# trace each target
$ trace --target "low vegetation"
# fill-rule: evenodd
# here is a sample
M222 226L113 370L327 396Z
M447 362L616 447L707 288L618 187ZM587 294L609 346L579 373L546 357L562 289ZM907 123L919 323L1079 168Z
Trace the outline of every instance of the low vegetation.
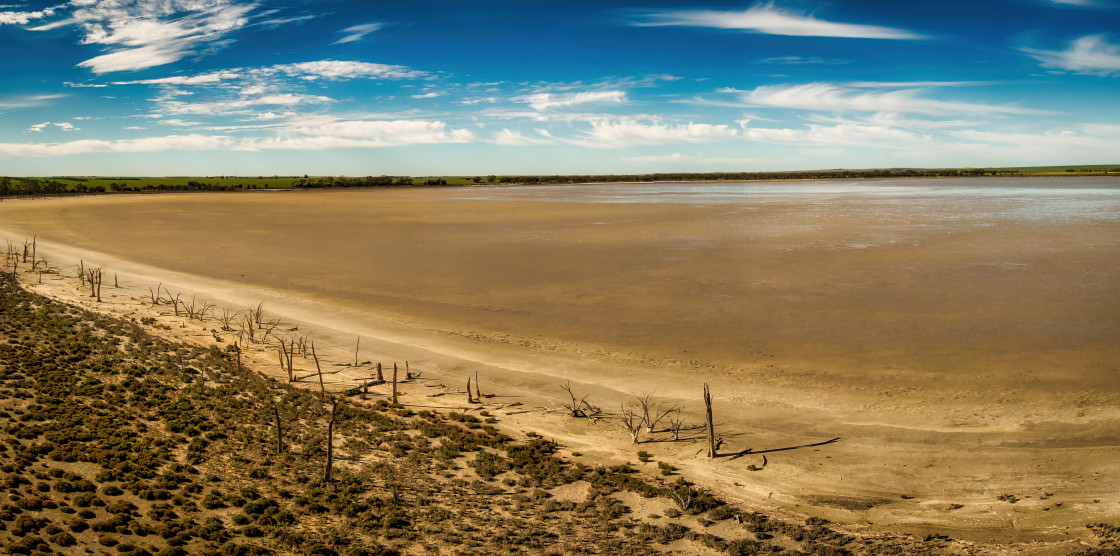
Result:
M1099 165L987 168L939 168L841 169L767 172L677 173L582 175L431 176L427 177L389 176L346 177L342 176L270 176L152 177L63 177L41 178L0 177L0 197L89 194L134 192L233 191L267 189L295 189L377 187L451 186L495 184L576 184L580 183L726 181L898 178L912 177L1059 176L1120 175L1120 164Z
M142 323L102 316L25 292L8 273L0 276L0 553L193 554L247 555L251 554L552 553L647 554L654 551L713 551L731 554L779 554L926 553L959 550L965 545L944 537L921 539L903 535L861 536L840 531L825 520L782 518L736 508L675 473L676 467L659 463L660 476L642 474L629 464L589 465L561 457L559 445L536 434L514 439L471 413L403 407L386 399L338 398L266 378L238 365L233 351L170 342L148 333ZM635 516L636 503L661 513ZM1114 536L1114 530L1101 526L1101 536Z

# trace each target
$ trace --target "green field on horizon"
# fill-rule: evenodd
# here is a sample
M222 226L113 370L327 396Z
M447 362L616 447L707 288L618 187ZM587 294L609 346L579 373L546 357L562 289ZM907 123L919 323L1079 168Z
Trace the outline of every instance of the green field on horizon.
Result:
M493 184L571 184L596 182L721 181L822 179L852 179L920 177L1067 176L1120 175L1120 163L1112 164L1018 167L967 168L944 168L838 169L759 172L726 172L712 173L692 172L645 174L555 175L425 176L376 176L358 177L336 176L207 176L141 177L69 176L24 178L14 177L0 177L0 196L75 193L180 191L285 189L394 186L400 187L486 185Z

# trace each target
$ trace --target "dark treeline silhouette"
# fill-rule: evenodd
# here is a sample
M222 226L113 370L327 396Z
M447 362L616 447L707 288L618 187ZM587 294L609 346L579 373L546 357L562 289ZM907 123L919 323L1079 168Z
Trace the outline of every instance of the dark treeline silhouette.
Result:
M326 177L302 177L287 178L273 177L262 183L254 183L252 178L191 178L184 183L151 183L142 178L115 178L107 184L87 185L88 178L66 178L67 183L51 178L0 177L0 198L9 197L76 195L118 192L227 191L278 188L308 189L325 188L448 186L446 178L415 178L406 176ZM765 172L684 173L573 175L516 175L463 178L476 184L575 184L586 183L724 181L754 181L899 178L916 177L964 177L1025 175L1022 170L1010 168L1001 169L959 168L937 169L918 169L903 168L894 169L787 171ZM249 183L234 183L240 179Z
M991 175L1019 175L1019 170L975 169L885 169L863 170L837 170L761 172L691 173L668 173L617 175L491 176L485 180L490 183L513 184L564 184L614 182L710 181L750 181L828 179L887 178L912 177L967 177Z

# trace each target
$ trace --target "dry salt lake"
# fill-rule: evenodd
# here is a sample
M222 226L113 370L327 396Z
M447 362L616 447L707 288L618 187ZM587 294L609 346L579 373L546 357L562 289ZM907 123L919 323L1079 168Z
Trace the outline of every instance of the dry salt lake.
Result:
M772 451L764 472L745 471L747 460L704 466L690 443L656 447L686 463L713 485L748 501L811 510L834 519L902 527L919 522L995 535L1056 535L1067 525L1120 517L1120 214L1120 177L899 180L777 183L677 183L123 195L0 203L0 235L19 242L30 235L65 273L78 258L119 273L129 295L138 299L159 282L219 304L240 308L264 300L266 308L341 348L361 333L368 350L410 359L436 378L454 383L481 369L494 390L554 405L565 379L591 393L609 410L631 394L653 393L698 414L700 384L711 383L726 446ZM633 452L620 426L577 424L550 416L533 425L603 458ZM995 500L1003 492L1032 497L1013 506ZM820 448L781 450L834 438L842 440ZM1045 491L1064 501L1058 509L1040 495Z

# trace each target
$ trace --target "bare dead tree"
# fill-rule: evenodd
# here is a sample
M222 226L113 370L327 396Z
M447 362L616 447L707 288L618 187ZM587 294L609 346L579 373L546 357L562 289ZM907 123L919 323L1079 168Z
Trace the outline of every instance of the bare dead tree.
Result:
M281 319L278 318L267 322L263 324L264 333L261 337L261 342L266 344L268 336L281 324Z
M708 384L704 382L704 400L706 408L706 419L708 438L708 458L714 458L717 456L717 443L714 429L712 403Z
M239 312L233 312L232 314L228 308L223 308L221 314L217 317L221 325L221 329L224 331L232 331L231 323L237 316Z
M22 261L25 265L30 252L30 248L32 244L30 240L25 240L23 248Z
M480 385L479 387L480 382L477 370L475 376L475 380L474 384L476 401L481 404L483 399L483 395L480 390Z
M472 404L476 403L473 396L471 378L468 374L467 385L466 390L468 398L468 404Z
M289 344L287 351L287 364L290 373L294 374L294 367L293 360L295 345L293 339ZM284 346L284 341L285 340L281 339L281 346Z
M192 296L191 301L189 305L185 302L183 302L184 311L187 313L188 319L194 319L197 312L196 303L196 296Z
M284 450L283 435L281 422L279 413L277 405L273 404L274 413L276 425L277 443L277 454L282 454Z
M280 346L277 347L281 371L285 371L286 370L290 383L294 381L293 370L289 367L285 368L286 359L286 355L283 342L281 342Z
M315 363L321 389L321 399L325 399L326 395L324 382L323 380L323 376L314 346L314 342L312 342L312 353Z
M83 288L86 284L85 274L84 261L80 260L77 271L78 276L80 280L81 285Z
M577 397L573 392L569 381L560 387L570 395L570 403L565 403L561 404L570 412L571 417L585 417L592 420L594 416L600 413L599 409L586 401L588 396L584 396L577 399Z
M640 443L640 437L643 426L645 422L640 412L636 410L630 403L621 407L621 422L623 426L630 434L634 444Z
M385 382L383 375L382 365L379 361L377 364L377 380L380 384Z
M37 260L36 251L37 239L37 235L34 235L32 242L32 272L35 272L37 268Z
M162 283L158 283L155 291L153 292L149 285L148 287L152 306L157 306L160 302L160 290L162 286Z
M243 321L239 325L239 334L248 336L249 341L256 344L255 333L255 327L250 315L245 315Z
M411 380L413 377L409 368L409 363L406 359L405 363L406 371L406 380Z
M679 441L679 433L684 424L684 421L681 415L681 409L678 407L674 407L668 417L670 427L669 429L673 434L673 441Z
M664 404L660 402L655 406L652 397L653 393L648 393L643 396L636 396L638 406L648 433L654 433L656 425L671 412L675 409L675 406L663 409Z
M234 348L236 352L237 362L237 369L240 374L242 370L241 357L241 350L239 341L234 343Z
M354 361L354 365L356 368L359 364L359 352L360 342L361 336L360 338L360 334L357 339L355 350Z
M332 405L327 435L327 457L324 480L327 483L333 483L333 429L340 400L336 399Z
M93 268L87 269L86 279L91 289L90 297L96 297L97 302L101 302L100 292L103 269L99 267L97 268Z
M392 404L397 406L398 402L398 392L397 388L398 380L398 367L395 361L393 366L392 385Z
M114 288L119 288L118 279L117 273L114 273Z
M260 327L263 321L263 301L258 303L257 307L249 307L248 312L252 323L258 327Z
M177 293L173 299L169 291L167 292L169 302L173 305L174 309L174 313L177 318L179 315L179 307L182 302L180 301L181 293L178 294Z

